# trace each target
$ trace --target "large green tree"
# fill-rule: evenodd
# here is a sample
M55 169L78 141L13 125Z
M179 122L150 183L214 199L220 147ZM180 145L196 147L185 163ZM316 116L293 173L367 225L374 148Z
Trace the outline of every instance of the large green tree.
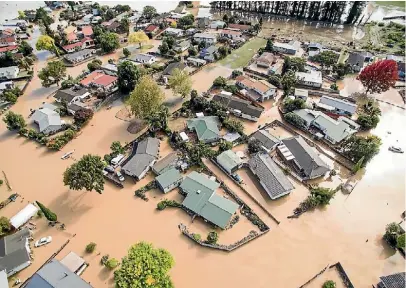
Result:
M67 168L63 175L63 181L65 186L69 186L70 189L76 190L80 190L85 189L88 191L94 190L101 194L104 189L104 179L103 174L104 164L101 157L89 154L82 157L79 161L73 164Z
M303 99L297 98L299 99L286 99L288 100L284 101L283 106L286 112L291 112L299 109L303 109L306 108L306 103Z
M140 73L138 67L135 65L130 61L125 61L118 65L118 86L121 92L124 93L128 93L134 90L134 89L140 78Z
M23 40L22 40L18 48L18 51L24 55L24 56L28 56L32 54L33 49L29 43L27 41Z
M305 72L305 66L306 62L305 58L297 57L292 57L286 56L284 59L284 61L282 69L282 74L284 74L290 70L294 71L295 72Z
M283 89L283 95L286 96L290 95L292 91L292 90L295 85L297 81L295 74L296 73L292 71L288 71L288 72L284 74L281 80L281 84Z
M182 96L182 98L184 98L190 94L192 89L192 82L191 78L186 70L181 70L177 68L175 69L174 69L171 76L169 77L168 82L169 86L171 87L174 94L178 94Z
M3 118L3 120L6 124L8 129L12 131L13 130L19 130L26 127L27 126L23 116L19 114L17 114L12 111L8 111Z
M154 80L150 76L146 75L141 77L140 81L131 94L128 100L128 105L129 105L134 116L143 119L154 114L160 108L165 97L164 93Z
M157 12L156 8L152 6L147 5L147 6L144 7L143 10L142 16L146 18L146 19L150 19L155 16L155 15Z
M56 47L54 39L47 35L43 35L39 37L36 44L36 49L39 50L46 50L50 52L55 54L58 58L60 55L60 53L58 48Z
M353 135L345 140L341 145L344 154L348 156L352 161L357 162L364 157L363 166L365 166L379 151L381 144L381 139L374 135L364 137L360 136Z
M314 62L320 63L323 68L332 66L337 63L339 56L339 54L334 52L330 50L326 50L314 56L310 57L310 60Z
M163 249L157 249L148 243L142 242L132 246L129 250L127 255L122 260L120 268L114 272L114 279L117 287L120 288L141 288L145 287L156 288L173 288L174 286L168 274L169 270L174 266L174 260L169 252Z
M46 67L45 67L38 73L38 77L42 80L41 82L44 87L48 87L55 83L59 86L59 82L65 78L67 74L66 73L66 67L63 63L62 61L53 61L48 63Z
M57 215L54 213L49 209L42 204L40 202L36 201L37 204L40 209L43 213L46 219L50 221L57 221Z
M102 51L106 53L110 53L114 51L120 47L120 44L119 37L116 33L108 32L100 35L98 39L99 39L100 44Z

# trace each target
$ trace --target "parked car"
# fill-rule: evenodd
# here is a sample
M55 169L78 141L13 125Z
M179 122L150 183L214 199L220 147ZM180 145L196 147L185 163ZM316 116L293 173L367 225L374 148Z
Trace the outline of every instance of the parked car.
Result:
M115 172L114 168L111 166L107 166L103 169L106 170L107 172L114 173Z
M117 170L116 175L121 182L125 180L125 179L121 172L119 170L118 172Z
M242 181L241 177L237 174L231 174L231 177L239 183L242 183Z
M35 242L34 246L37 247L39 247L47 244L51 242L52 242L52 237L50 236L46 237L44 237L39 240Z
M105 169L104 168L102 172L104 176L108 175L109 172Z
M117 167L119 165L120 161L124 159L125 155L121 154L118 155L114 158L111 160L111 164L115 167Z

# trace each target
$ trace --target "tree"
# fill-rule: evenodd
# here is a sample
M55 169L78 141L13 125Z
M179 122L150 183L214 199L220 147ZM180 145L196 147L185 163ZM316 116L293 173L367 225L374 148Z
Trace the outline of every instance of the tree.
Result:
M61 84L61 89L65 89L73 87L73 86L78 84L80 82L76 79L75 79L70 75L68 75L68 79L62 81Z
M140 119L144 119L154 113L160 108L165 97L164 93L154 80L149 76L147 75L142 77L132 93L131 94L128 103L131 109L132 114Z
M336 191L328 188L325 188L321 187L311 188L310 193L311 197L315 197L314 198L316 201L318 206L321 206L328 205L330 201L334 196Z
M309 58L311 61L316 62L321 64L322 68L332 66L337 63L339 56L339 54L338 54L333 51L329 50L327 50L320 52L320 53Z
M146 19L150 19L154 17L157 12L156 8L152 6L148 6L148 5L144 7L143 10L142 16L146 18Z
M300 117L294 113L293 112L289 112L289 113L284 114L284 118L285 120L293 125L303 129L304 128L306 127L305 124L304 120Z
M104 179L103 174L104 164L100 156L96 156L89 154L82 157L79 161L73 164L67 168L63 175L63 181L65 186L69 186L70 189L77 190L82 190L83 188L89 191L95 190L97 192L101 194L104 189Z
M60 55L60 53L58 48L56 47L54 39L47 35L41 35L38 39L36 45L36 49L39 50L46 50L50 52L55 54L58 58Z
M254 154L260 152L262 150L262 146L261 142L257 139L252 139L254 140L250 140L248 144L248 150L250 154Z
M219 144L219 151L220 153L224 151L226 151L232 149L233 145L233 143L232 142L224 141L226 140L221 140Z
M348 138L341 144L341 148L344 154L348 156L351 160L355 162L359 161L364 156L363 166L365 166L379 151L381 144L381 140L379 137L372 135L364 137L352 135L352 136Z
M361 126L361 130L369 130L376 127L379 122L379 116L375 115L374 115L363 114L359 115L356 122Z
M209 233L207 237L207 242L210 244L216 244L218 240L218 235L216 231L213 231L209 232Z
M75 124L81 126L85 124L91 119L93 118L94 114L94 113L92 110L88 109L79 109L79 110L75 112L74 117Z
M292 91L292 89L295 85L297 80L296 79L295 73L292 71L288 71L288 72L284 74L281 80L281 84L284 92L283 95L286 96L290 95Z
M404 250L405 250L405 246L406 248L405 243L406 245L405 240L405 233L401 234L401 235L397 237L397 248Z
M329 280L325 282L324 283L322 287L323 288L334 288L336 287L336 283L334 282L335 281Z
M186 144L186 148L190 157L191 163L192 165L196 165L201 166L202 164L202 158L210 158L215 155L215 151L210 148L212 147L200 141L196 144L188 143Z
M3 216L1 216L0 219L0 237L2 237L8 234L11 230L11 225L9 219Z
M169 86L175 94L179 94L184 98L190 94L192 89L192 82L191 78L186 70L181 70L177 68L176 67L173 71L171 76L169 77L168 82Z
M168 53L169 49L168 44L166 42L162 42L162 43L158 48L160 52L160 54L165 55Z
M124 31L128 36L129 34L130 22L128 18L129 17L125 17L120 20L120 24L122 31Z
M352 173L355 174L361 169L364 161L364 157L362 157L352 168Z
M398 236L401 232L400 227L397 223L393 222L386 226L385 233L383 237L384 240L392 247L396 247L397 245L397 240Z
M174 260L169 252L163 249L155 249L150 243L141 242L134 245L129 249L127 256L123 258L120 268L114 272L114 278L117 288L140 287L152 287L173 288L174 286L168 274L169 270L174 266Z
M15 130L19 131L21 129L26 127L27 126L25 121L22 115L14 113L13 111L8 111L3 118L3 120L6 124L8 129L11 131Z
M197 54L197 50L193 47L195 46L190 46L192 47L188 48L188 51L189 57L194 56L198 55Z
M243 72L239 70L233 70L232 73L232 78L235 78L241 75L243 75Z
M333 90L338 91L338 85L336 83L332 83L330 86L330 89Z
M236 132L242 135L244 131L244 126L241 121L232 119L229 119L225 121L224 120L223 124L225 128L231 132Z
M120 47L120 45L119 36L115 33L108 32L100 35L99 40L102 51L106 53L110 53L114 51Z
M141 45L146 42L149 41L149 37L146 35L144 31L140 30L139 31L131 33L128 38L128 42L131 44L139 44L139 48L141 48Z
M96 59L92 60L89 64L88 62L87 67L91 72L97 70L101 68L102 62L100 59Z
M184 29L188 27L189 26L193 25L194 21L195 21L194 16L193 14L188 14L179 19L177 24L179 28Z
M273 42L271 39L268 39L264 50L268 52L272 52L274 51Z
M277 87L280 87L281 83L281 79L280 76L275 74L276 75L270 75L268 79L268 82Z
M306 61L304 58L298 57L290 57L288 56L284 58L284 61L282 69L282 74L284 74L291 70L294 72L305 72L305 67Z
M16 95L10 91L4 91L2 96L1 96L4 100L9 102L13 104L15 104L16 103L18 98L17 95Z
M221 76L218 76L213 82L213 86L215 87L222 88L226 86L227 84L227 79Z
M26 16L24 12L25 11L18 11L18 19L24 20L25 18L26 20Z
M45 217L48 221L57 221L57 215L51 211L51 210L47 208L42 204L40 202L36 201L37 204L40 209L43 213Z
M88 253L93 253L97 245L96 243L92 242L90 242L90 243L86 245L85 251Z
M115 141L111 144L110 148L114 154L118 155L119 154L123 154L125 153L125 149L121 144L119 141Z
M48 87L55 83L59 86L59 82L64 78L66 77L66 67L63 63L62 61L51 61L53 62L48 62L47 66L41 70L38 74L38 79L39 77L42 81L41 82L44 87Z
M349 64L339 63L334 65L333 66L333 72L337 74L337 76L341 79L347 74L351 73L351 66Z
M112 270L118 266L119 265L119 261L118 260L114 258L111 258L107 260L105 264L105 265L108 269Z
M22 40L18 48L18 51L24 55L24 56L28 56L32 54L33 49L29 43L27 41L23 40Z
M165 131L168 127L168 117L170 116L169 111L169 110L166 106L162 105L163 106L151 115L146 117L146 120L149 126L151 131L163 130Z
M174 46L176 42L174 37L170 36L167 36L163 38L163 42L166 42L169 48L169 49L173 49Z
M285 101L284 102L283 106L285 110L285 111L290 112L300 109L302 109L306 108L306 102L302 99L298 98L293 100L292 99L288 99Z
M117 73L118 77L118 86L119 88L122 93L129 93L129 92L133 91L140 78L140 72L137 66L132 63L133 62L127 61L125 61L119 64Z
M127 48L123 48L123 54L127 59L131 54L131 53Z
M225 46L221 46L220 48L219 46L218 53L220 54L220 58L224 58L228 55L228 51L229 51L227 47Z
M226 24L227 22L228 24L229 18L227 14L224 14L223 16L223 20Z
M360 80L363 85L366 89L366 93L381 93L386 91L395 84L398 77L398 72L397 63L393 60L383 60L375 62L364 68L358 76L357 79Z

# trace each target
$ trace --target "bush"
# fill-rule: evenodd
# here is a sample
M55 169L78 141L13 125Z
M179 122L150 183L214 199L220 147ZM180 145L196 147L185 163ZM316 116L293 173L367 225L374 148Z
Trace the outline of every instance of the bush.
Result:
M400 233L400 226L396 223L394 222L387 225L385 231L383 238L391 247L396 247L397 245L398 240L398 236Z
M248 146L248 150L250 154L258 153L258 152L262 150L262 146L261 142L257 139L253 139L252 141L249 141Z
M3 181L4 180L0 179L0 187L3 183Z
M162 211L163 210L167 207L169 206L170 207L179 207L183 206L179 203L173 200L168 200L167 199L160 201L157 205L157 209Z
M90 242L90 243L86 245L85 251L88 253L93 253L96 247L96 243L92 242Z
M109 254L105 254L107 255L102 256L100 262L101 265L106 265L107 262L109 258Z
M336 287L336 283L333 281L331 280L326 281L323 285L322 288L334 288Z
M221 88L226 86L227 85L227 81L225 77L220 76L218 77L213 81L213 85L214 87L218 87Z
M118 260L114 258L111 258L106 261L105 266L111 270L112 270L118 266L119 265L119 261Z
M40 210L37 211L37 216L38 218L42 218L44 214L42 214L44 213Z
M397 248L402 249L404 250L405 248L405 234L401 234L403 235L398 236L397 241Z
M230 119L232 120L227 120L223 122L224 127L231 132L236 132L240 134L240 135L244 134L244 127L241 121Z
M192 236L195 241L200 241L201 239L201 235L196 233L194 233L193 236Z
M285 120L293 125L303 129L304 127L305 129L305 124L304 120L297 115L292 112L291 112L284 114L284 116Z
M209 232L209 233L207 237L207 243L212 244L216 244L218 240L218 235L216 231L213 231Z

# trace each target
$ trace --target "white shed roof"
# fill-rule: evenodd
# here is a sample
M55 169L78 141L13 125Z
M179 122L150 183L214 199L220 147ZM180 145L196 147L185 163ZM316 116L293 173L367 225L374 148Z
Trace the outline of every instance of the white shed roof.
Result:
M30 218L36 214L39 209L31 203L21 210L14 216L10 219L10 222L12 226L16 229L17 229L27 222Z

